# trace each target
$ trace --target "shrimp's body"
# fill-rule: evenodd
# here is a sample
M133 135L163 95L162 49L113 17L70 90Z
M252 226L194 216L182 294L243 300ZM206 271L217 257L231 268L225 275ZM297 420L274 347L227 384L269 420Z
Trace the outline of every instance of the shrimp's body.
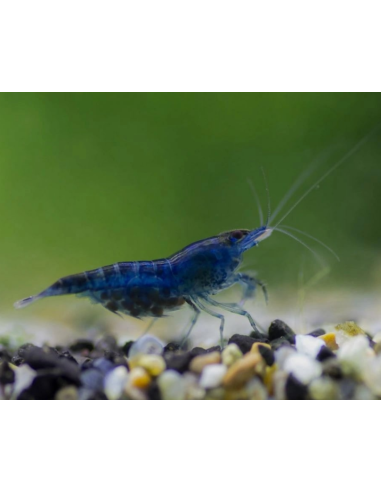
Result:
M123 313L137 318L146 317L159 318L187 304L193 309L193 315L187 337L202 311L220 320L220 337L222 346L225 318L221 313L214 311L215 307L246 317L254 330L256 325L251 315L241 307L245 300L253 296L257 285L262 288L267 299L266 291L262 282L251 276L238 272L245 252L270 236L273 231L278 231L293 238L313 252L319 260L318 255L299 238L293 235L289 229L299 232L316 241L335 254L328 246L310 235L291 227L279 228L280 224L313 189L357 151L378 129L377 126L307 189L274 226L269 225L293 194L309 175L310 171L301 175L270 217L270 203L265 224L258 197L257 198L261 226L254 230L242 229L233 230L191 244L169 258L151 261L123 262L62 278L41 293L16 302L15 307L21 308L39 299L52 296L71 294L87 297L93 301L101 304L107 309L117 314ZM215 300L212 296L237 283L244 286L244 294L240 303L222 303Z
M17 302L15 307L23 307L39 299L52 296L71 294L87 297L115 313L123 313L137 318L146 317L158 318L180 308L186 303L193 308L194 315L190 326L194 327L201 310L221 319L221 341L224 322L224 316L213 311L209 306L217 306L247 317L255 330L256 325L250 314L238 305L217 303L211 296L239 282L245 286L245 298L252 296L258 283L264 290L263 284L252 277L236 272L243 261L243 253L271 234L271 229L264 226L252 231L243 229L228 232L193 243L167 259L151 261L122 262L62 278L39 294Z

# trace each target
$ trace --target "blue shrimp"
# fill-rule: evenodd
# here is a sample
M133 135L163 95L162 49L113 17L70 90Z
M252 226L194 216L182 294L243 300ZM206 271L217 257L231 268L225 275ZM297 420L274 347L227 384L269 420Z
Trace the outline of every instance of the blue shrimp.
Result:
M15 308L21 308L35 301L46 297L73 294L89 298L94 302L99 303L112 312L118 314L122 313L136 318L149 317L156 319L187 305L192 308L193 314L187 334L185 338L189 336L201 313L204 312L220 320L220 342L222 348L225 317L215 308L246 317L253 330L258 330L252 315L242 307L244 301L253 296L257 286L261 287L267 299L266 289L263 283L254 277L238 271L242 263L244 253L269 237L275 230L292 237L315 254L313 250L288 230L293 228L282 229L278 226L314 188L354 153L370 136L369 134L323 175L301 196L276 225L271 227L270 223L308 175L304 173L282 200L271 217L269 203L266 223L257 197L261 226L253 230L245 229L232 230L191 244L168 258L151 261L119 262L112 265L61 278L41 293L19 301L15 304ZM242 303L223 303L215 300L212 296L238 283L245 288ZM325 244L308 234L296 230L321 244L332 252Z

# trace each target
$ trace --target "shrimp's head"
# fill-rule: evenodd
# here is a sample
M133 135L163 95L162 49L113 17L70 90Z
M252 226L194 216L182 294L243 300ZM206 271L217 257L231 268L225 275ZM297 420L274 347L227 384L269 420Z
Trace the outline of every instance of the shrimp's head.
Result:
M247 250L258 245L262 241L271 235L272 229L266 226L262 226L258 228L253 230L239 229L223 233L224 239L230 246L236 248L241 254Z

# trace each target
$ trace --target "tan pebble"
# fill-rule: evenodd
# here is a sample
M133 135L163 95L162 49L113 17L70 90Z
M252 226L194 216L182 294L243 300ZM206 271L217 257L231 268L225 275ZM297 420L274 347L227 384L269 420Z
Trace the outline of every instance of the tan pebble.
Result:
M253 353L258 353L260 354L259 350L259 346L263 346L268 348L271 349L271 345L266 343L258 342L254 342L252 346L250 352Z
M238 346L234 343L229 343L222 352L222 361L225 366L229 367L235 362L243 356L242 352Z
M228 370L224 377L223 381L223 385L228 388L239 387L243 385L251 379L257 372L257 366L260 366L259 369L263 370L263 361L262 357L258 354L249 352L244 356L233 364Z
M130 372L130 376L129 380L132 386L143 389L147 387L150 383L151 382L151 378L147 371L144 368L140 367L134 367Z
M318 337L318 338L322 339L326 344L327 347L331 350L337 350L339 347L336 341L336 338L335 333L327 333L325 334Z
M212 364L216 364L220 363L221 359L221 356L219 352L215 351L207 354L204 354L194 357L191 362L189 367L190 371L195 373L200 374L205 366Z
M347 322L339 324L335 327L336 330L345 332L348 336L366 335L366 334L355 322L351 321L347 321Z
M276 372L278 368L277 369L277 364L274 363L272 366L266 366L265 373L263 380L264 384L267 389L268 393L273 396L274 390L274 375Z
M241 388L239 389L235 389L227 390L225 393L225 399L228 400L247 400L248 398L248 393L246 389L247 388Z
M159 355L151 354L145 354L140 356L140 358L138 362L138 366L144 368L150 375L155 377L161 374L165 370L166 366L164 358Z
M76 400L78 399L78 395L77 388L74 386L67 386L63 388L62 388L56 393L55 398L57 400Z

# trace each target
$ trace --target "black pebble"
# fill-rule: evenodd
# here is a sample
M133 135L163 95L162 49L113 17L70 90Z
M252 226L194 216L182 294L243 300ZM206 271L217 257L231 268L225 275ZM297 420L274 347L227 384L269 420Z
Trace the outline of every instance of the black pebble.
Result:
M180 350L180 344L179 344L175 342L170 342L164 347L163 352L166 353L171 352L175 352Z
M122 347L121 349L124 355L127 357L129 356L129 352L131 347L134 342L135 341L131 341L133 340L126 342Z
M22 392L18 397L19 400L53 400L57 391L72 383L66 377L59 374L59 372L53 369L49 372L42 370L39 373L34 379L30 387L22 391Z
M9 365L8 361L5 360L0 363L0 383L3 385L10 384L14 383L15 379L15 375L13 370L12 369Z
M92 341L84 339L79 339L73 343L69 348L72 352L81 352L84 350L86 350L90 352L94 349L94 345Z
M221 348L218 344L218 346L214 346L206 350L205 353L217 352L221 352Z
M197 356L206 354L207 352L208 351L203 348L199 347L194 347L190 352L192 358Z
M308 390L307 386L302 383L291 374L287 378L285 390L286 392L286 398L289 400L305 400L308 394Z
M250 351L251 347L252 347L253 343L258 342L264 343L262 339L256 339L249 336L236 334L229 339L228 344L234 343L239 347L243 354L245 354Z
M317 337L324 335L326 333L324 329L320 328L316 329L311 332L307 334L310 336Z
M60 352L59 351L58 357L59 355L59 358L65 359L70 361L76 364L78 364L77 360L76 360L68 350L64 350Z
M10 362L12 358L11 354L8 351L4 346L0 345L0 362L3 361L5 361Z
M322 346L316 358L318 361L322 362L332 357L336 357L336 355L326 346Z
M258 348L259 352L265 361L268 366L272 366L274 364L275 360L275 356L273 351L269 348L263 345L258 345Z
M32 348L36 348L33 344L27 343L28 344L21 345L14 356L12 357L11 361L13 365L19 366L25 362L25 356L26 352Z
M249 335L250 337L255 339L264 343L268 343L269 341L269 337L266 335L262 333L257 330L252 330L250 334Z
M161 396L159 388L156 380L154 380L150 385L147 392L149 400L160 400L161 398Z
M79 389L78 394L78 399L81 400L107 400L107 398L103 391L98 391L85 388L83 388L83 387Z
M278 319L271 323L269 330L269 337L270 341L277 339L282 337L288 340L291 344L295 344L295 334L293 330L285 323Z
M189 367L190 362L193 357L189 352L185 353L175 353L167 352L164 356L166 363L167 369L171 369L175 370L180 373L184 373Z
M52 370L56 377L60 376L64 377L73 384L79 385L79 368L78 364L64 358L59 358L58 354L48 348L43 349L32 345L26 348L24 348L22 353L24 360L32 369L39 370Z
M290 341L286 338L285 337L281 337L274 340L270 341L271 348L274 350L276 350L282 346L291 346L291 345Z

